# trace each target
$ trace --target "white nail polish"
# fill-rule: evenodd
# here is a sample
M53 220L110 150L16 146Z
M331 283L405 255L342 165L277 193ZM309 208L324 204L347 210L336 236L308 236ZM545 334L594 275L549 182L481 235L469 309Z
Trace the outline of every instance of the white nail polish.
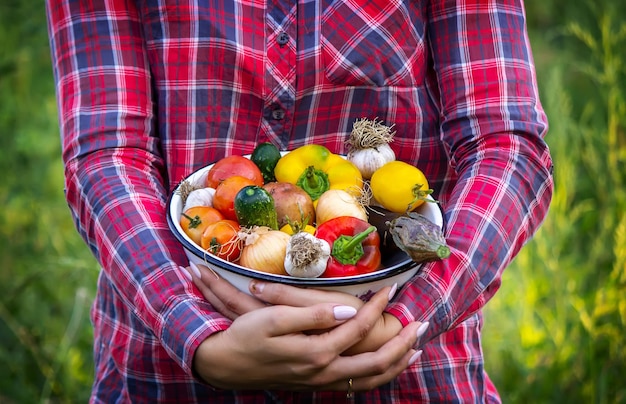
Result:
M348 306L336 306L333 308L334 314L334 316L336 320L346 320L352 318L357 312L357 311L354 307Z
M180 271L182 272L189 281L193 281L193 279L191 275L188 270L184 267L183 266L179 266Z
M419 350L410 357L408 365L410 366L414 364L421 356L423 352L422 350Z
M397 287L398 287L397 283L394 283L394 284L390 290L389 292L388 299L390 301L392 300L395 295L395 294L397 291Z
M192 262L190 262L190 267L194 273L194 274L197 278L201 279L201 273L197 265Z
M416 333L418 339L425 333L429 325L429 322L423 322L418 328Z

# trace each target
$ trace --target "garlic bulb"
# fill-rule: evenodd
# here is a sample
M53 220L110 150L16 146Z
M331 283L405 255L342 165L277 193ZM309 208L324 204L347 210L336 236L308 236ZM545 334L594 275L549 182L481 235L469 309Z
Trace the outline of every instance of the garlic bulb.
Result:
M350 151L347 156L347 157L359 170L364 179L370 179L374 172L388 162L395 160L395 153L387 143L373 148L355 149Z
M326 269L327 263L331 253L331 248L328 242L318 238L309 233L301 231L291 237L287 245L284 265L286 272L290 275L295 277L314 278L321 276Z
M187 195L184 206L183 211L195 206L212 206L212 203L215 192L214 188L205 187L193 190Z
M364 179L370 179L373 173L379 168L390 161L394 161L396 157L394 152L389 145L396 133L391 131L393 126L387 126L375 119L371 120L365 118L356 121L353 125L353 129L347 142L349 150L347 157L359 170Z

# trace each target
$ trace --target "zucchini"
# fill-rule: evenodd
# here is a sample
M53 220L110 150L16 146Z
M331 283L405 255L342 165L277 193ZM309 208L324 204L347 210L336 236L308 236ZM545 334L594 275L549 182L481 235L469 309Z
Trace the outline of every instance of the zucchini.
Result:
M255 163L262 173L265 183L267 183L276 181L274 170L281 156L281 154L277 147L273 144L268 142L264 142L256 146L251 155L250 160Z
M274 230L278 230L277 212L276 212L274 200L270 193L262 187L254 185L249 185L242 188L236 195L234 201L234 208L237 219L240 225L245 227L262 226L266 226Z

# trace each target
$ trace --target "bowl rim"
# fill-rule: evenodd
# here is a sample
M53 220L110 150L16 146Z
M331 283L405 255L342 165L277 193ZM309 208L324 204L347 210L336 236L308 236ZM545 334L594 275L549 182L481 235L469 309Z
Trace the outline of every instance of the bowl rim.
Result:
M398 254L405 255L405 260L388 267L366 274L345 277L327 278L307 278L267 273L244 267L217 257L203 250L180 232L172 216L172 206L174 198L178 196L178 192L182 183L198 175L212 166L215 162L194 170L176 185L168 197L166 205L166 219L170 231L178 241L182 244L183 248L212 267L217 267L239 275L258 280L297 286L311 286L320 287L354 285L368 283L392 277L422 265L414 262L408 255L400 250ZM441 210L437 209L440 215Z

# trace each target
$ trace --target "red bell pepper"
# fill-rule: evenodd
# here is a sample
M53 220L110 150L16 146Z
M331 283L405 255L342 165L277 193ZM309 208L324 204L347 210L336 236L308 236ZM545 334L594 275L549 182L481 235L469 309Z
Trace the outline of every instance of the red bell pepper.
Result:
M331 254L325 272L320 276L327 278L351 276L365 274L377 270L381 263L380 238L375 226L370 225L367 221L354 217L346 216L340 216L323 223L316 230L315 236L328 242L331 246Z

